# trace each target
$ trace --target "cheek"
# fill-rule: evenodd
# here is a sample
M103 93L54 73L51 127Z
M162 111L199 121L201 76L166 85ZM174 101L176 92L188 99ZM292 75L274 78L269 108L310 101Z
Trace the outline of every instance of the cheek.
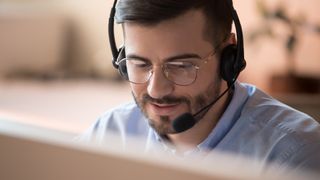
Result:
M132 82L130 85L132 92L137 99L138 97L139 101L144 93L145 94L147 91L147 87L144 85L139 84L141 85L132 84Z
M219 73L218 63L216 62L219 60L215 59L211 59L208 63L202 66L201 67L198 72L197 78L194 84L193 83L194 88L193 89L199 90L196 92L201 93L199 92L204 91L210 86L211 86L219 81L220 81L221 77Z
M191 100L191 103L193 111L197 110L202 107L206 105L211 101L213 97L216 97L219 93L220 85L221 87L220 80L220 76L219 76L215 65L213 68L212 64L209 70L209 68L204 68L202 72L199 72L197 79L191 86L187 88L189 90L185 91L184 91L186 96Z

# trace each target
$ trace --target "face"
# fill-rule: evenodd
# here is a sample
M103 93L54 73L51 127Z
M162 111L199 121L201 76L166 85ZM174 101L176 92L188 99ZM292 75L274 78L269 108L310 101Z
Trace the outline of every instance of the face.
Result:
M144 114L148 119L151 126L160 134L169 134L174 132L171 126L172 121L180 115L184 113L189 112L193 114L216 98L220 94L221 82L218 70L219 61L216 55L207 56L214 51L214 47L204 34L205 30L205 18L201 11L192 10L183 15L171 20L165 21L153 26L146 26L132 22L125 23L123 27L124 31L126 52L126 57L134 57L146 61L152 65L152 74L147 82L142 84L137 84L131 83L132 93L136 102ZM180 61L186 57L195 57L199 57L193 64L199 67L196 79L192 84L185 86L178 85L168 79L162 69L164 63ZM207 57L203 59L200 58Z

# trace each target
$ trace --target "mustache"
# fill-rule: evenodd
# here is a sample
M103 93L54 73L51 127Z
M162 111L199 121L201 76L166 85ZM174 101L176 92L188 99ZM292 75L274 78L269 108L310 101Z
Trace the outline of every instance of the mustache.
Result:
M189 106L190 102L187 98L183 97L177 97L169 96L165 96L160 99L157 99L152 97L147 94L145 94L144 96L143 94L142 100L143 104L147 104L145 103L150 102L160 104L165 104L182 103L187 103Z

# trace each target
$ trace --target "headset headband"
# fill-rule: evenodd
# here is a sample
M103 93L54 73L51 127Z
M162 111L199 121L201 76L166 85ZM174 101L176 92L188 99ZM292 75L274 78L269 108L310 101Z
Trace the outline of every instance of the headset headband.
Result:
M114 33L114 18L116 10L115 8L117 3L117 0L114 0L113 6L112 7L110 13L108 24L108 28L109 42L112 54L112 63L115 68L118 68L118 65L116 63L117 58L119 54L119 51L116 44Z
M237 57L235 64L236 68L238 68L241 70L246 66L242 63L244 60L244 51L243 34L242 27L237 13L233 5L233 1L231 0L227 0L228 3L231 9L231 11L232 19L233 19L236 31L237 43L237 54L236 59Z

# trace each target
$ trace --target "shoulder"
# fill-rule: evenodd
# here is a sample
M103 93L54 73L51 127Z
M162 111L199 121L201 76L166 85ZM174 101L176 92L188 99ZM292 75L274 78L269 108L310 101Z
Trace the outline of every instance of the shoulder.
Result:
M137 105L133 102L128 102L130 103L123 104L113 108L103 113L98 119L101 122L106 122L111 120L122 119L122 121L127 121L128 119L128 117L134 117L141 116L140 110Z
M317 128L313 130L319 131L319 123L308 115L285 104L268 95L257 88L254 93L249 97L242 110L242 115L246 117L251 117L251 123L257 124L256 125L261 128L266 127L273 127L287 133L293 133L293 132L297 133L301 131L306 131L307 128L311 126Z
M140 136L145 135L148 131L149 127L146 119L141 112L139 108L133 101L129 103L123 104L107 111L100 116L93 125L89 128L85 134L86 137L90 137L90 139L94 138L99 137L100 139L111 133L117 135L124 136L122 137L127 137L128 135L133 136Z
M242 110L242 115L239 120L242 121L246 121L245 125L249 128L248 132L253 135L251 138L254 142L260 142L260 145L266 149L264 156L265 155L269 161L274 161L281 164L287 163L293 166L309 166L313 163L312 167L320 169L320 126L318 122L308 115L293 108L275 99L258 89L256 89L254 93L248 99ZM317 159L317 163L314 163L312 159Z

